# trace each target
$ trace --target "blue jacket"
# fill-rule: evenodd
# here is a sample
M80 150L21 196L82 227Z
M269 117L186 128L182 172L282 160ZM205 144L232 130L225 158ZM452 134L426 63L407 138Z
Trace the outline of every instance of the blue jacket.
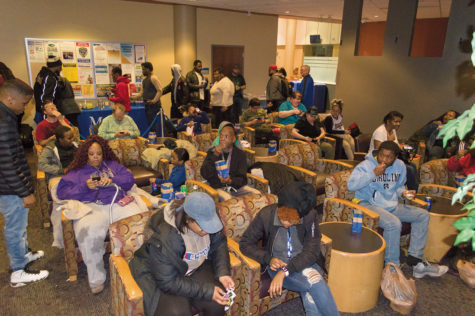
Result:
M406 168L402 160L396 159L392 165L386 168L385 173L379 176L375 175L373 170L379 164L373 155L377 151L373 151L373 154L366 155L365 160L356 166L350 176L348 183L348 189L355 192L355 197L361 201L366 201L373 205L379 206L392 213L397 206L399 198L405 190L406 176Z
M296 85L296 90L297 90L303 94L302 102L305 106L307 109L314 105L314 83L313 79L309 74L308 77L305 87L305 94L304 92L304 88L305 78L301 78L303 79Z
M167 182L171 182L174 188L175 193L180 191L181 184L182 185L185 183L186 179L185 167L183 163L182 165L178 166L174 166L171 173L170 174L169 179L158 179L154 182L158 185L160 185Z

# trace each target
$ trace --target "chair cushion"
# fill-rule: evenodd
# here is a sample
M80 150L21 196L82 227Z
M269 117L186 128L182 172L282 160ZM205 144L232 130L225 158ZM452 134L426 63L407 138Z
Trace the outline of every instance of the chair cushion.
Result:
M317 173L317 181L316 183L317 187L317 191L321 189L323 189L323 195L325 192L325 179L331 174L321 173Z
M146 186L150 184L149 178L153 177L157 178L161 177L160 173L152 169L144 167L139 165L140 166L132 166L128 167L128 168L134 176L137 186L140 187Z
M144 140L140 139L122 139L120 140L112 140L108 142L109 145L119 159L122 164L128 167L142 165L142 161L141 156L142 152L146 149L146 144Z
M279 157L280 163L288 165L296 166L301 167L307 169L311 171L317 171L318 150L318 146L312 143L304 143L300 144L289 145L279 149Z

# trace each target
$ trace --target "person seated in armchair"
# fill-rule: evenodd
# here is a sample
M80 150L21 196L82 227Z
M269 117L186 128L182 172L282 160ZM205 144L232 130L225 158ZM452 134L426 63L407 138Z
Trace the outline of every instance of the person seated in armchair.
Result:
M246 155L243 150L239 149L237 146L238 143L235 129L233 124L227 121L223 121L219 127L219 135L217 140L217 144L208 151L200 171L203 177L211 187L218 190L220 200L228 199L232 195L236 196L251 193L257 193L260 191L247 186L247 164ZM219 175L217 169L216 162L220 160L224 160L230 176L224 178Z
M304 182L293 182L282 189L278 195L278 203L264 207L252 221L244 233L239 243L239 247L243 254L257 261L265 268L272 279L268 292L271 298L282 295L282 288L299 292L307 315L339 315L335 302L328 286L323 277L324 260L320 250L321 235L319 229L318 215L316 208L316 192L312 185ZM262 240L262 248L257 244Z
M210 121L208 116L206 112L201 110L197 107L191 104L187 104L185 108L186 114L180 122L177 127L177 131L189 131L191 128L192 132L191 135L193 136L195 135L202 134L202 129L201 124L208 124Z
M350 130L344 128L343 122L342 113L343 100L339 99L333 99L330 104L331 104L331 114L325 118L324 123L325 129L327 133L337 135L342 137L342 146L346 155L348 160L354 160L355 142L353 138L350 134Z
M50 101L46 101L44 108L45 119L38 123L35 133L35 137L39 145L44 146L50 141L55 139L55 129L60 125L69 127L70 125L69 121L58 111L56 105Z
M450 171L459 173L466 177L470 174L475 173L475 148L470 148L473 143L475 137L475 133L473 132L466 135L463 142L461 142L461 147L456 155L450 157L447 163L447 166Z
M386 242L385 261L400 265L400 244L401 222L411 222L411 230L410 244L406 263L413 268L413 274L415 278L421 278L427 275L435 277L441 276L448 271L448 267L429 263L422 259L426 241L429 221L429 214L426 210L407 204L399 204L399 198L410 199L414 198L415 190L405 190L406 176L406 168L403 162L397 158L400 150L398 144L392 141L385 141L380 144L376 157L371 153L367 155L364 161L357 165L351 174L348 183L348 189L355 192L355 198L359 200L359 204L379 214L380 218L379 224L384 230L383 237Z
M59 176L64 174L64 170L68 167L73 160L77 147L77 145L74 141L73 131L69 127L60 125L55 130L55 138L48 142L44 148L38 160L38 170L45 172L47 182L53 177Z
M249 105L248 109L244 111L241 117L240 122L241 127L250 127L255 129L256 141L257 144L267 143L271 140L278 140L280 132L280 128L274 128L269 125L270 121L268 117L267 111L260 106L260 101L258 98L254 98L249 101Z
M284 102L279 106L278 111L278 123L285 125L295 124L307 109L304 104L301 103L302 98L302 94L298 91L292 91L290 95L290 99Z
M297 122L292 130L292 136L297 139L303 140L309 142L313 142L319 145L319 152L318 154L320 158L323 154L325 159L334 159L334 150L332 146L328 143L321 141L325 135L325 131L318 117L318 108L315 106L311 106L308 110Z
M186 180L185 162L189 160L189 155L188 151L184 148L175 148L171 155L171 163L173 167L168 179L150 178L149 180L151 184L155 183L158 187L159 186L164 183L169 182L173 185L174 192L180 192L181 185L185 184ZM152 192L152 195L156 195L160 193L160 189Z
M104 288L104 283L106 279L106 272L104 268L103 256L105 252L105 239L110 223L147 210L141 208L138 202L126 193L135 184L135 180L131 172L124 167L104 139L96 135L92 135L79 147L74 159L66 170L64 175L59 182L56 191L57 197L61 200L76 200L84 203L75 211L82 212L81 217L73 222L77 240L82 256L87 267L89 285L93 294L101 292Z
M100 126L98 131L98 135L107 140L122 139L131 139L136 138L140 136L140 132L134 120L126 113L126 109L124 105L119 103L115 103L113 109L113 113L105 118L103 120Z
M159 211L152 216L146 229L148 238L136 252L129 264L133 276L143 292L145 315L165 315L191 315L191 306L198 308L205 315L224 315L224 307L228 302L224 290L234 289L235 285L230 275L230 262L226 236L222 233L223 225L216 212L216 205L210 196L201 192L193 192L183 199L175 200L166 206L163 211Z

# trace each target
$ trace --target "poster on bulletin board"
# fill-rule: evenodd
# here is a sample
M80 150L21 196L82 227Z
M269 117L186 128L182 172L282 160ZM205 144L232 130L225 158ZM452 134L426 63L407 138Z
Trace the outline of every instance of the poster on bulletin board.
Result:
M37 75L42 67L46 66L47 56L52 56L59 57L63 64L61 75L69 80L71 83L75 97L79 99L102 97L106 95L107 90L115 85L111 76L111 71L113 67L121 67L123 75L129 76L131 88L131 92L135 91L135 83L141 84L142 80L141 63L146 61L146 46L143 44L85 41L50 39L25 38L25 43L29 76L32 87Z

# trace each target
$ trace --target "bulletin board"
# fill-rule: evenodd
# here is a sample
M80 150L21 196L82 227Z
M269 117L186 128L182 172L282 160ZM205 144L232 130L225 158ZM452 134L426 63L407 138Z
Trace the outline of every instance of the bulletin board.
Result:
M108 88L115 85L111 76L111 69L117 66L121 68L123 75L128 75L130 82L130 94L136 92L141 85L143 77L140 64L146 61L146 48L145 44L66 40L53 39L25 38L25 42L27 61L30 82L33 87L37 75L43 66L46 66L48 56L55 56L60 58L63 64L61 76L67 78L71 83L76 99L90 99L104 96Z

